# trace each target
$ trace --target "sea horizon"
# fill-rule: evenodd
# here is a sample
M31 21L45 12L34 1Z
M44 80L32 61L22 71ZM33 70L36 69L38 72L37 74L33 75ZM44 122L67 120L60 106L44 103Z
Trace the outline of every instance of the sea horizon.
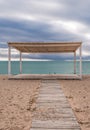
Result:
M22 64L22 73L25 74L25 73L28 74L73 74L74 72L74 64L73 60L50 60L44 61L46 60L34 61L36 60L32 61L26 61L28 60L24 61L23 59ZM20 63L19 65L19 60L12 60L11 63L11 73L13 74L17 74L21 73L19 71ZM3 60L5 61L0 61L0 74L8 74L8 60ZM90 74L90 68L89 70L90 62L89 60L85 60L87 61L82 60L82 74ZM79 73L79 61L76 61L76 71L78 75Z

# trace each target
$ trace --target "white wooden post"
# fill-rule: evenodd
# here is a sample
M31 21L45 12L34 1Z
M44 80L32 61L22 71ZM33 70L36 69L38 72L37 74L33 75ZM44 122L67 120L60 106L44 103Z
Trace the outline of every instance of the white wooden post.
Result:
M82 80L82 47L81 45L79 51L80 49L80 77Z
M74 74L76 74L76 50L74 53Z
M11 75L11 48L12 47L8 46L8 75Z
M20 51L20 74L22 74L22 53Z

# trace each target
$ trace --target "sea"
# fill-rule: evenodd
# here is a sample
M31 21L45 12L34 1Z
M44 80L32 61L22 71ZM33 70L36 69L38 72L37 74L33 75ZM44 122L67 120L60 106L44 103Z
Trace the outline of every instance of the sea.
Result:
M73 74L74 72L74 62L72 61L60 61L54 60L56 61L23 61L22 64L22 73L25 74ZM19 61L11 61L11 73L13 74L17 74L21 73L19 71L20 64L19 66ZM8 74L8 61L0 61L0 74ZM85 74L90 74L90 61L82 61L82 73ZM79 61L77 61L76 64L76 69L77 67L76 71L78 75L79 73Z

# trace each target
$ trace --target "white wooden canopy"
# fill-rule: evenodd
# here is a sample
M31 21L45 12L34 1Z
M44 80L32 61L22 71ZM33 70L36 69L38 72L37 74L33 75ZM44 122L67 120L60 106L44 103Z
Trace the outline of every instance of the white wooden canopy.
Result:
M31 42L27 43L23 42L22 43L16 42L9 42L8 45L20 51L20 52L29 53L53 53L68 52L74 52L80 47L81 43L82 42Z
M82 53L81 48L82 42L8 42L8 48L9 46L8 52L9 56L8 57L8 73L10 76L11 72L11 48L14 48L18 50L19 51L20 51L20 73L22 73L22 56L21 54L24 53L72 53L73 51L74 55L74 74L76 74L76 51L79 47L80 52L79 50L80 54L79 52L80 56L80 73L79 77L81 80L82 76L82 60L81 56L82 58L81 54L82 56L81 51Z

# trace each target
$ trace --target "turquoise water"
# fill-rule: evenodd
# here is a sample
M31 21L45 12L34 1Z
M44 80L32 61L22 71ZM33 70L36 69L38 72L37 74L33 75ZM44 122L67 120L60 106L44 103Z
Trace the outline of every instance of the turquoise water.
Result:
M53 73L60 74L73 74L74 69L73 64L74 64L73 61L23 61L22 66L23 73L34 74L55 74ZM0 61L0 74L7 74L8 72L8 62L6 61ZM11 64L11 68L12 74L19 74L19 61L12 61ZM90 61L84 61L83 60L82 65L83 74L90 74ZM79 73L79 63L78 60L76 65L77 67L77 73Z

